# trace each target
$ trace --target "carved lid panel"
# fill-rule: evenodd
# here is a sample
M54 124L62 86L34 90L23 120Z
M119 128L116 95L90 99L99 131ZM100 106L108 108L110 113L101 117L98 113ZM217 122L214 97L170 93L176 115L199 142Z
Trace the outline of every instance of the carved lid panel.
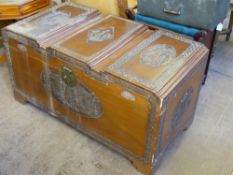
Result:
M32 39L38 40L42 40L55 33L67 30L69 27L84 20L90 15L96 12L96 10L92 9L79 5L68 2L61 5L56 6L53 8L33 16L21 21L7 27L8 30L21 34Z
M109 55L120 46L124 45L129 38L134 36L135 32L139 31L144 29L144 25L113 16L106 16L99 20L93 24L81 30L77 30L73 35L66 38L60 42L51 47L60 52L73 57L74 58L86 63L92 64L96 64L103 59Z
M129 51L125 53L119 58L111 64L106 67L106 71L114 74L144 87L154 92L158 91L166 85L166 83L170 81L174 75L184 67L186 63L190 61L192 56L196 54L196 52L202 45L189 39L183 37L179 35L173 33L169 33L165 31L160 31L153 32L149 37L148 37L143 40Z

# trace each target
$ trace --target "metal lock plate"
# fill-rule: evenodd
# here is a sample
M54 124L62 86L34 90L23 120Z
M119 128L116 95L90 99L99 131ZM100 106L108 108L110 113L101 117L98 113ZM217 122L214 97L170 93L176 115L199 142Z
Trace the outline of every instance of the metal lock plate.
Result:
M60 73L61 71L61 77L63 81L63 83L64 81L66 85L70 87L73 87L77 85L77 78L75 74L71 68L67 66L63 65L61 68Z

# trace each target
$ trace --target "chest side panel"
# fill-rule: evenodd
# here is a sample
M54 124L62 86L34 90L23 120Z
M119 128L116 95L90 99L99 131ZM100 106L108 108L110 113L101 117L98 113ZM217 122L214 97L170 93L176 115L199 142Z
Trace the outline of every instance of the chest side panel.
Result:
M163 121L161 124L162 131L161 138L161 146L160 144L161 151L164 151L174 138L185 129L187 129L190 125L192 123L196 108L197 101L198 99L201 86L206 63L205 61L202 61L202 63L195 66L191 72L179 83L169 95L167 98L165 103L163 107L165 112L163 118L164 116Z

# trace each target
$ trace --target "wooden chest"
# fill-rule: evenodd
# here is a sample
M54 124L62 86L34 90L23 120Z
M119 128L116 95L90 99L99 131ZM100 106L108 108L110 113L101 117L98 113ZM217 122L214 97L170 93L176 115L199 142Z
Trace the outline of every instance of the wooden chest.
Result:
M0 7L0 19L5 19L3 20L12 19L18 19L23 18L26 16L31 15L35 13L39 10L46 7L47 6L49 6L50 2L49 0L1 0Z
M165 150L174 138L192 123L207 58L207 49L202 45L179 35L159 30L153 32L143 25L112 16L102 16L82 27L77 27L58 41L42 48L36 44L31 44L33 40L25 36L13 27L6 28L4 34L5 46L8 54L9 69L11 74L15 97L20 102L29 102L41 109L60 119L74 128L109 147L125 156L142 172L147 175L152 174L157 168Z

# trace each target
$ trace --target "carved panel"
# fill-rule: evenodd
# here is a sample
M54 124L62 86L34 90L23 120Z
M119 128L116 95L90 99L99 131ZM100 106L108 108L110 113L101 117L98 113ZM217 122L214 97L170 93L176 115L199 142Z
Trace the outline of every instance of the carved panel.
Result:
M26 36L31 37L35 39L40 39L44 37L47 37L48 33L52 32L56 32L59 28L61 29L62 27L72 25L75 23L80 22L86 18L89 15L95 11L94 9L90 9L86 7L74 3L68 2L67 2L60 5L54 6L53 8L49 9L20 21L14 24L7 27L8 29L17 33L20 33ZM62 11L58 9L69 7L76 8L78 13L79 10L83 10L83 13L82 13L78 15L73 15L72 13L74 12Z
M97 29L93 29L88 32L88 42L101 42L115 38L114 37L115 27L111 26L113 27L101 28Z
M172 125L171 123L172 128L176 128L178 126L179 122L184 114L186 112L190 105L192 100L193 92L193 88L189 88L183 95L179 100L176 106L174 112L174 116L173 114L174 118L172 120Z
M51 91L52 96L64 105L67 106L74 111L79 114L89 118L99 118L103 112L102 107L100 102L93 92L86 87L79 81L77 76L75 74L70 68L66 66L62 66L60 70L50 69L47 71L42 72L41 78L45 87L49 90Z
M141 63L155 68L160 67L162 66L170 63L172 59L174 59L176 56L176 50L173 46L165 44L157 44L155 45L150 47L146 49L141 53L140 57Z
M151 89L153 92L157 93L167 82L180 68L189 58L200 46L200 43L195 42L184 37L180 35L175 35L171 33L163 31L158 31L153 34L141 42L136 46L128 52L118 59L112 64L108 68L115 73L126 78L130 81L133 81L143 85L144 86ZM140 53L140 63L145 64L152 66L164 65L168 61L170 63L169 66L159 73L159 75L152 79L147 79L141 76L139 76L133 72L128 70L124 67L128 62L134 59ZM188 44L190 44L188 48L178 55L172 47L158 46L162 48L163 52L156 50L159 48L153 48L152 44L162 36L166 36ZM155 52L164 55L167 61L164 61L159 58L160 61L156 61L153 63L155 57L159 57L155 54L153 55L151 54ZM150 53L143 52L145 48L146 49L149 48ZM170 50L168 55L164 54L166 50ZM174 59L171 58L175 55ZM149 64L152 62L154 65Z
M37 21L36 25L32 25L31 23L25 23L20 26L24 27L24 30L32 36L36 37L42 35L42 34L50 31L53 30L53 29L63 25L66 21L69 21L71 17L69 13L65 13L65 12L58 11L54 9L54 10L50 11L52 12L48 14L43 17Z

